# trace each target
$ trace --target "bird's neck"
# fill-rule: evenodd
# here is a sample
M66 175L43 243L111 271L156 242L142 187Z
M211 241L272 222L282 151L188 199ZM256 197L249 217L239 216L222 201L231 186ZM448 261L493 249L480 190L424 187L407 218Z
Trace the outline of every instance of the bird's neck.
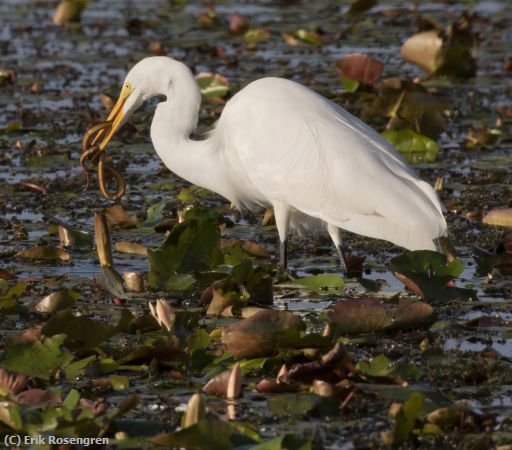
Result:
M217 192L226 197L230 197L229 192L220 192L218 187L223 184L219 178L223 172L221 158L216 144L216 140L211 138L199 141L190 139L190 135L197 125L201 96L199 89L193 77L183 86L174 86L173 92L168 95L168 100L158 104L151 127L151 136L153 144L157 153L167 167L178 176L198 186Z

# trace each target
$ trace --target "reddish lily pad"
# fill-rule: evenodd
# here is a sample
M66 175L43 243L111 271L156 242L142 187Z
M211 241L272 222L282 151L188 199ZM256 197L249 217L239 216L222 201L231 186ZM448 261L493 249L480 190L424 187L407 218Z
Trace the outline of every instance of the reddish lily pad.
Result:
M259 356L274 355L279 346L288 345L299 340L300 332L304 329L304 325L300 318L290 312L274 310L264 310L256 313L250 317L233 324L224 327L223 332L222 339L227 351L231 353L238 358L253 358Z

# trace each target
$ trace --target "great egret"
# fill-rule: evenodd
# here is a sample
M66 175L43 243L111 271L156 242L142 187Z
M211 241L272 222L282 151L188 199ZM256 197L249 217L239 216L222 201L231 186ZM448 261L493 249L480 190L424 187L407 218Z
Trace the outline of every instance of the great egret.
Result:
M118 100L104 125L84 138L84 160L91 156L103 162L103 150L118 128L138 107L151 97L163 95L167 99L157 105L151 127L151 138L157 153L171 171L192 183L219 193L240 209L267 206L273 206L280 242L281 264L286 267L286 244L290 226L298 228L319 225L324 226L331 237L342 260L346 264L341 235L341 229L388 241L411 250L424 249L436 250L437 246L453 249L447 238L447 227L438 198L430 185L420 179L391 145L367 125L339 106L302 85L289 80L270 77L251 82L228 101L219 120L207 139L198 141L190 139L190 135L197 125L201 94L193 75L186 65L171 58L158 56L141 60L128 72ZM102 174L100 181L101 192L108 197ZM118 179L116 172L106 167ZM106 168L99 167L101 175Z

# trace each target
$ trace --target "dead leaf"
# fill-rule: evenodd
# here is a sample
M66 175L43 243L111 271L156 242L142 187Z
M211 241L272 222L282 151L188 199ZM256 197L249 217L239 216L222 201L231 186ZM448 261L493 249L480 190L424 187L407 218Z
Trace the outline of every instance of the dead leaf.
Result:
M249 26L245 18L240 14L236 13L231 16L229 26L230 32L234 34L244 34L249 28Z
M138 226L139 222L136 216L128 214L121 205L114 205L114 206L107 208L104 212L107 222L109 226L117 226L121 228L134 228Z
M384 64L369 55L358 53L352 53L344 56L335 63L340 72L341 76L355 80L364 85L373 85L382 74L384 69Z
M35 246L16 254L15 256L22 259L37 260L58 260L66 262L70 260L70 256L64 249L48 246Z
M148 255L148 248L143 245L137 243L131 242L116 242L115 247L116 251L129 254L134 254L147 257Z
M238 358L253 358L259 356L271 355L275 353L280 345L285 345L290 342L297 341L300 335L300 331L304 329L305 326L301 319L290 312L277 310L267 310L258 312L250 317L233 324L228 325L223 328L222 342L225 344L226 350Z
M487 213L482 220L483 223L490 225L502 226L507 227L512 227L512 208L504 208L502 209L493 209L487 212Z

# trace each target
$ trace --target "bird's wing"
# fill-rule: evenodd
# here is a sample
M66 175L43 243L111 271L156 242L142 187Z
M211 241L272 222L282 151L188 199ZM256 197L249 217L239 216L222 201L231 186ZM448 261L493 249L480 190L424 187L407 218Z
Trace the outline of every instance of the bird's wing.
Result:
M427 183L421 181L390 144L365 124L341 108L301 85L283 79L267 78L253 83L239 93L228 103L216 129L224 151L233 162L232 167L243 172L245 177L270 201L280 200L305 213L353 232L388 240L408 248L433 248L432 240L446 232L446 226L435 192Z

